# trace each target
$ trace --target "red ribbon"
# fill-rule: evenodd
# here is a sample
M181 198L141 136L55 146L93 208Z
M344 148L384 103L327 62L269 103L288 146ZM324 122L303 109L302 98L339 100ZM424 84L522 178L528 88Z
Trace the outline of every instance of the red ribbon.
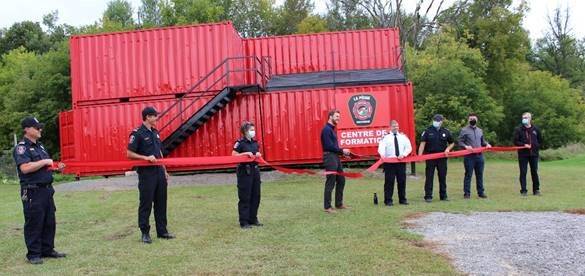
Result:
M158 159L153 163L142 160L112 161L90 162L83 162L71 161L66 163L66 169L73 171L88 168L123 168L128 169L136 167L163 165L167 167L189 167L217 165L235 165L248 162L255 162L272 168L286 174L304 174L313 175L318 174L312 170L304 169L294 169L273 165L269 163L261 157L252 157L244 155L242 156L193 157L175 158L166 158ZM416 156L409 156L402 159L394 158L386 158L380 159L365 171L373 172L379 168L383 163L400 163L419 162L436 159L460 157L471 154L476 154L488 151L497 152L514 151L525 147L484 147L467 150L463 150L446 153L443 152ZM351 178L360 178L364 175L359 172L347 172L325 171L323 175L339 175ZM349 159L371 159L376 157L371 156L361 155L351 153ZM58 170L58 164L56 161L50 169L54 170Z
M494 152L498 152L515 151L526 147L481 147L479 148L467 149L463 150L455 151L447 153L444 152L411 156L406 157L401 159L395 158L384 158L380 159L370 167L366 170L369 172L373 172L377 170L382 163L402 163L419 162L436 159L461 157L472 154L477 154L482 153L487 151Z

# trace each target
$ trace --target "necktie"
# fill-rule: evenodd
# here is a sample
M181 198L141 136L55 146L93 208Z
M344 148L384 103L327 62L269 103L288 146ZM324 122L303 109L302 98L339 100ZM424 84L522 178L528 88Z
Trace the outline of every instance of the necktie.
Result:
M396 157L399 157L400 155L399 146L397 136L397 134L394 134L394 141L395 153Z

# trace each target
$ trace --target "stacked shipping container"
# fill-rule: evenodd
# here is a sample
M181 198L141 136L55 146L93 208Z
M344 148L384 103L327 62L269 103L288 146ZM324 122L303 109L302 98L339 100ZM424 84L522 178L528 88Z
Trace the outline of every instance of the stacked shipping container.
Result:
M395 29L369 30L249 39L241 39L230 23L222 23L110 34L75 37L71 40L73 110L60 113L62 161L105 161L126 160L125 151L129 132L141 124L140 111L146 106L153 106L162 111L177 101L177 97L226 58L242 56L269 56L273 74L290 74L338 70L351 70L400 68L398 33ZM400 84L315 88L263 92L241 93L171 153L169 157L213 156L229 155L234 142L239 136L239 126L244 119L255 122L265 159L271 163L282 164L320 163L321 158L319 136L329 109L339 108L344 116L338 130L342 144L361 154L376 155L377 139L385 132L390 118L398 119L404 131L414 140L414 123L411 84ZM358 125L350 103L355 95L375 98L371 109L374 120L366 125ZM221 81L215 88L207 91L199 86L185 98L199 97L195 105L180 116L189 117L226 84ZM95 169L72 172L80 176L118 174L132 168L118 168L106 171ZM231 79L230 84L250 82L241 78ZM179 124L161 133L163 140Z

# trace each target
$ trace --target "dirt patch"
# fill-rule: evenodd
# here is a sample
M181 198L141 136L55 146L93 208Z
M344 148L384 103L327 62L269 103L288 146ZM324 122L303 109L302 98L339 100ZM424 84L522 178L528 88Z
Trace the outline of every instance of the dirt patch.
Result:
M412 213L408 213L401 222L402 227L405 228L412 228L417 226L415 221L423 217L429 213L421 212L414 212Z
M585 215L585 209L583 208L579 209L569 209L565 211L567 213L579 215Z

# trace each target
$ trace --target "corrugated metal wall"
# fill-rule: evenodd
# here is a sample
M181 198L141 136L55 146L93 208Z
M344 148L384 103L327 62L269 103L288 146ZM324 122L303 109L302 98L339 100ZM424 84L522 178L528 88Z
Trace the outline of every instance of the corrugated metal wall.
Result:
M397 29L374 29L368 30L350 31L284 36L245 39L244 42L247 55L270 56L272 61L273 74L289 74L337 70L346 70L396 68L401 67L400 57L399 34Z
M71 111L66 111L59 113L59 124L60 138L61 160L71 160L75 159L75 153L76 145L74 137L74 130L75 132L74 123L74 113L71 109Z
M73 36L70 41L71 56L72 86L73 105L99 100L167 95L182 92L190 87L228 57L244 55L242 40L229 21L224 23L197 25L93 35ZM196 91L202 91L221 75L219 71L216 75L200 86Z
M230 155L234 142L240 137L239 127L244 120L253 121L256 126L263 153L267 161L280 164L320 163L322 156L320 141L320 133L327 120L327 112L334 107L342 111L342 120L351 120L350 111L344 106L336 105L336 98L343 94L380 93L387 94L386 102L378 102L379 107L388 106L388 112L380 112L375 116L381 116L383 121L388 122L392 119L398 120L402 130L414 141L415 132L412 99L412 86L408 84L367 86L254 93L241 93L223 109L216 114L173 152L170 157L217 156ZM61 118L69 118L73 115L75 123L75 145L77 161L109 161L126 160L126 148L130 131L141 124L140 111L147 105L152 105L161 110L171 105L176 100L161 100L145 103L131 103L90 106L76 109L72 113L62 113ZM377 155L376 146L353 148L356 153L368 155ZM205 103L209 97L197 102L189 112L193 113ZM170 134L170 130L161 132L162 139ZM388 129L388 125L374 129ZM62 132L73 131L62 127ZM83 171L82 175L92 174ZM63 160L67 161L65 154Z

